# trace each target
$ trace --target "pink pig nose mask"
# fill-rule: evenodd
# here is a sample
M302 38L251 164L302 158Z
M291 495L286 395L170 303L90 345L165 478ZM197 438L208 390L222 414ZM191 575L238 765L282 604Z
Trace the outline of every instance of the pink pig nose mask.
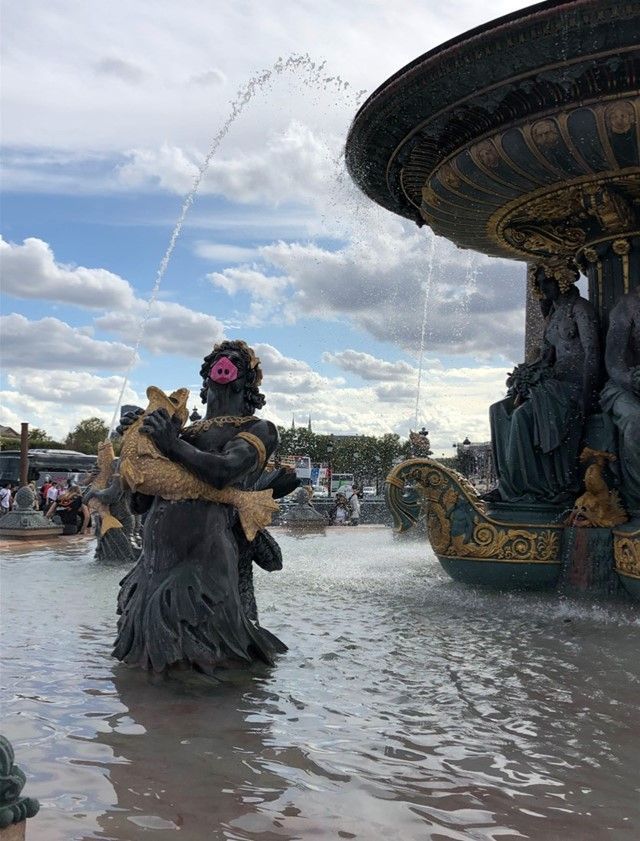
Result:
M227 357L223 356L215 361L209 372L209 378L214 382L220 384L227 384L236 380L239 374L238 369L234 363Z

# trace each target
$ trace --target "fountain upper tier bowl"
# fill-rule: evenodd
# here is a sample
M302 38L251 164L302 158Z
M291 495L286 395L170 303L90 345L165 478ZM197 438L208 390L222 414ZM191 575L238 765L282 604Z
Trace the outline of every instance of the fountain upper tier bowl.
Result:
M391 211L431 228L461 246L495 256L536 261L562 256L590 259L599 242L637 235L640 192L640 3L623 0L555 0L535 5L472 30L428 52L395 74L369 97L355 117L347 140L346 159L350 174L368 196Z

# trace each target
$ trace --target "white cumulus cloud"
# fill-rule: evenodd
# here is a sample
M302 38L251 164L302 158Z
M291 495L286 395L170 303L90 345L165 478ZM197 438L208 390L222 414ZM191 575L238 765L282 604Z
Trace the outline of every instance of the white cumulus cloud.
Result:
M115 370L125 370L132 359L133 349L121 343L95 340L57 318L47 317L32 322L17 312L0 317L0 344L2 348L3 367L7 370L23 368L54 370L62 369Z
M47 243L35 237L26 238L22 244L7 242L0 236L0 258L4 293L18 298L41 299L95 309L115 308L125 309L134 303L134 293L129 283L119 276L105 269L66 265L56 262L53 251Z

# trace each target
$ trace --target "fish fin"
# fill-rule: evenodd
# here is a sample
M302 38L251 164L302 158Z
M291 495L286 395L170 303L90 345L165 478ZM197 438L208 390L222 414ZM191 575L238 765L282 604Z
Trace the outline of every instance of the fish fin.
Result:
M120 466L120 474L123 481L131 491L135 492L138 486L142 484L144 478L140 472L131 464L129 460L124 460Z
M114 516L110 513L106 513L102 516L100 532L101 536L105 535L107 531L116 528L122 528L122 523Z

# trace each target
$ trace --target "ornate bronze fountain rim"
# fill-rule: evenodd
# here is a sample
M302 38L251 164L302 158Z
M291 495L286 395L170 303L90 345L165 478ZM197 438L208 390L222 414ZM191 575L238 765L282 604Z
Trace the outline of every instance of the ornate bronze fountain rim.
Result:
M612 204L634 206L640 165L640 5L618 0L569 0L541 3L472 30L415 60L378 88L356 115L347 140L346 161L354 180L374 200L398 214L430 227L460 245L494 255L519 259L570 253L610 234L618 236L636 226L623 220L616 230L600 224ZM591 192L591 213L581 208L578 225L570 214L561 219L540 219L536 216L542 196L556 196L547 201L562 204L562 191L579 185ZM553 224L543 248L530 247L517 230L540 222Z

